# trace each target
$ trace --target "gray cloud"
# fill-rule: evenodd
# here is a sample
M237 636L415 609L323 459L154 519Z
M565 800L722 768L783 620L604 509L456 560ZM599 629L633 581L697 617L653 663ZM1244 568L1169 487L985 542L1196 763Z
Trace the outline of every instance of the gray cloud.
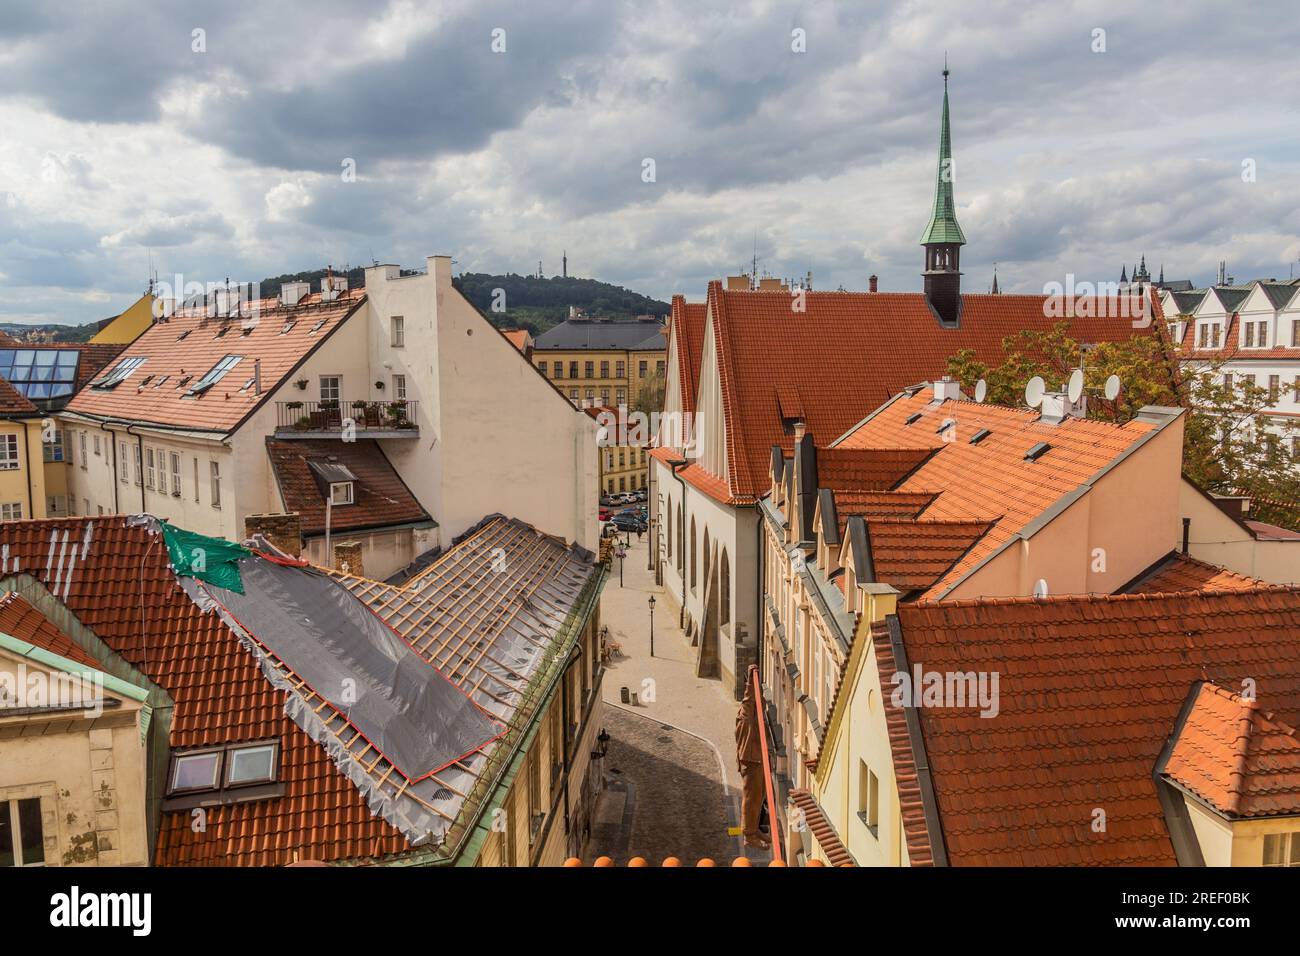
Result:
M18 12L0 25L0 113L16 131L0 149L0 174L14 172L16 205L0 209L0 311L21 312L21 288L93 286L126 297L136 294L151 249L166 270L254 277L333 262L400 259L416 266L430 252L451 252L465 269L526 271L569 250L571 269L660 295L703 295L704 283L749 261L757 234L760 266L787 277L813 270L817 286L861 288L872 271L887 289L919 289L919 236L931 202L944 51L950 60L959 214L970 242L962 257L970 288L986 288L997 260L1004 287L1031 290L1067 271L1106 279L1144 252L1170 275L1205 280L1220 257L1239 275L1285 275L1300 250L1300 175L1292 134L1300 26L1279 1L1245 18L1206 0L1164 10L1157 30L1116 0L1029 11L1012 2L777 5L738 13L684 2L391 3L363 19L343 0L287 3L272 16L251 0L164 8L142 17L126 4L88 2ZM56 295L39 303L79 322L102 307ZM490 52L491 30L506 29L507 53ZM791 52L791 29L806 30L807 53ZM1257 182L1241 182L1241 160L1258 162ZM339 176L344 158L357 161L357 182ZM656 183L640 180L646 157L656 160ZM206 53L192 52L192 30L205 30ZM1092 52L1094 29L1106 30L1106 53Z

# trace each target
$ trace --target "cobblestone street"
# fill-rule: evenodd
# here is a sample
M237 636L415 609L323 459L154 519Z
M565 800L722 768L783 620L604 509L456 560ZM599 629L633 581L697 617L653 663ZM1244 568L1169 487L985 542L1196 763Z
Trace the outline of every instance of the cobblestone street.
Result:
M621 586L617 558L602 597L602 622L621 651L610 659L604 681L605 722L612 739L606 766L607 788L599 804L587 861L606 854L622 865L630 856L643 856L654 866L670 855L689 865L706 856L724 864L742 854L756 861L769 859L767 852L744 851L741 839L731 832L739 823L739 775L736 765L734 732L737 704L718 681L695 676L695 651L677 624L676 613L646 567L648 540L633 541L623 562ZM653 658L650 654L650 617L648 598L655 597ZM625 687L630 701L622 702Z

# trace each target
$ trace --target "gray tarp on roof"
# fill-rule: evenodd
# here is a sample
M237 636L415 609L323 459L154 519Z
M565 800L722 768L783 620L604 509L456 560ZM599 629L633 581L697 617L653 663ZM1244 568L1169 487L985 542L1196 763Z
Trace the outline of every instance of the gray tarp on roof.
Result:
M325 699L348 716L349 721L409 779L419 779L484 746L502 729L345 588L312 569L283 566L257 556L239 563L245 591L242 595L212 585L204 587L237 621Z

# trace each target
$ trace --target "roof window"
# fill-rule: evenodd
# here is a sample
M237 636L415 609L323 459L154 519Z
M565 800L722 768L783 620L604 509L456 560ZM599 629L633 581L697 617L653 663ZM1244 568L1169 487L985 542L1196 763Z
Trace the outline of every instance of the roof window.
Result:
M233 368L242 360L242 356L234 355L226 355L188 390L188 395L199 395L207 391L218 382Z
M904 425L909 426L913 424L921 418L922 416L920 412L916 412L911 415L905 420Z
M988 428L980 428L969 440L969 444L979 444L992 433Z
M1039 442L1032 446L1024 455L1024 460L1029 461L1036 461L1051 448L1050 444L1045 442Z
M147 357L134 357L121 360L103 379L92 386L98 389L110 389L115 387L125 380L130 373L147 361Z

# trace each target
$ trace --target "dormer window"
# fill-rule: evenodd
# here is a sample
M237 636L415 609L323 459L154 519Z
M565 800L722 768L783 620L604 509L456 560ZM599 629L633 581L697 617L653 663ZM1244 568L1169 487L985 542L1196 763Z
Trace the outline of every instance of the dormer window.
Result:
M1268 324L1267 320L1243 321L1244 343L1244 348L1268 348Z
M330 501L332 506L349 505L354 503L354 482L350 481L330 483Z
M1197 334L1196 347L1202 349L1219 349L1221 329L1217 322L1200 323L1197 328Z

